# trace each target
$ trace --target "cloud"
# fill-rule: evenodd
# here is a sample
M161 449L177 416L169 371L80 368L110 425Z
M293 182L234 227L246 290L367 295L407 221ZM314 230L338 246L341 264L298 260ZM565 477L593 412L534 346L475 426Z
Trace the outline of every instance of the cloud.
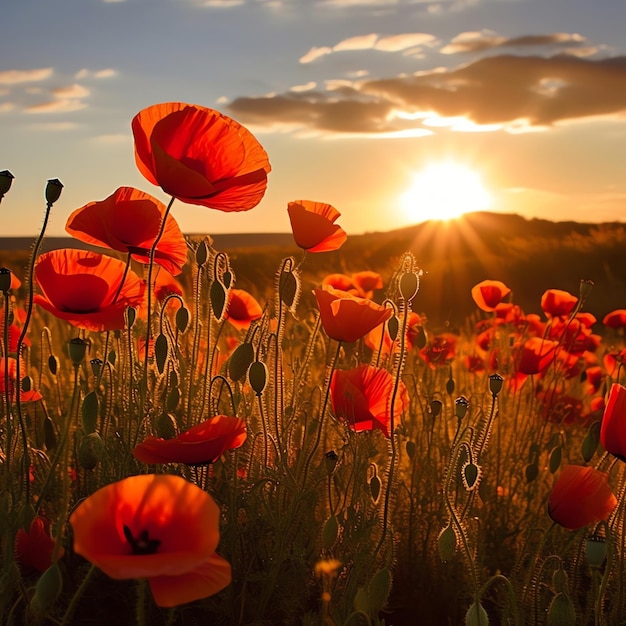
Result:
M3 113L13 110L15 107L14 103L6 102L4 103L0 103L0 114Z
M469 132L503 129L514 133L548 128L558 123L613 117L626 118L626 56L591 60L569 55L556 55L551 57L498 55L481 59L453 70L439 68L413 75L355 82L345 81L328 81L325 90L278 94L273 96L236 98L226 107L243 123L251 122L261 128L272 129L282 124L314 132L364 134L377 135L441 126L452 130Z
M101 144L114 145L126 143L132 143L128 133L118 133L116 134L107 134L99 135L93 138L93 140Z
M28 127L32 130L42 131L61 132L65 131L72 130L78 127L79 125L73 122L54 122L50 123L40 123L30 124Z
M245 4L245 0L204 0L198 4L203 7L220 8L228 8L238 6Z
M316 83L317 82L313 81L308 82L308 83L300 85L295 85L290 88L290 91L295 92L300 92L309 91L315 88L316 87Z
M74 98L69 98L67 99L58 99L46 102L28 106L24 109L28 113L36 114L47 113L63 113L76 111L84 108L88 105Z
M74 75L75 79L80 80L87 78L95 78L100 79L113 77L119 75L116 69L108 68L96 71L88 70L87 68L83 68Z
M82 98L86 97L90 95L90 90L78 84L74 84L70 86L57 88L52 90L52 94L56 97L62 99L67 99Z
M433 46L436 42L436 38L432 35L424 33L408 33L385 36L381 36L375 33L355 36L343 40L331 47L313 47L303 56L298 61L303 64L311 63L322 57L333 53L350 51L375 50L382 52L402 52L406 51L417 52L422 46Z
M313 47L304 55L298 60L302 64L306 64L311 63L321 57L332 53L333 49L328 47Z
M49 67L47 68L43 68L28 70L10 70L0 71L0 84L7 85L11 85L23 83L40 81L49 78L53 73L53 68Z
M453 39L439 51L443 54L476 53L495 48L525 48L545 46L556 48L570 47L581 45L587 40L577 33L555 33L544 35L533 35L510 38L502 37L490 31L470 32L461 33Z

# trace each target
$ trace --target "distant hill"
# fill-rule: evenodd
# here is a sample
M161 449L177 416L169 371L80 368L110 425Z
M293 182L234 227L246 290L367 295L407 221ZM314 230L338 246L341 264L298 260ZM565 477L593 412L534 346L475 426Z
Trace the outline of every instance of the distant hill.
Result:
M413 302L415 310L426 314L433 324L461 325L476 308L471 298L470 289L476 283L487 278L501 280L513 290L513 301L527 312L540 312L540 297L546 289L555 288L578 294L580 280L591 280L595 284L584 308L601 320L606 313L617 308L626 308L626 225L621 223L591 224L534 219L530 220L514 215L476 212L450 222L428 222L399 230L352 235L338 252L309 254L304 265L304 289L308 294L326 273L337 272L350 273L368 269L380 272L387 284L403 253L410 251L424 272L419 293ZM292 255L299 261L303 254L296 246L290 233L217 235L213 236L215 247L228 253L239 286L257 293L273 284L273 279L283 257ZM32 240L26 238L0 239L0 264L19 269L24 267ZM70 238L47 238L44 249L81 245Z

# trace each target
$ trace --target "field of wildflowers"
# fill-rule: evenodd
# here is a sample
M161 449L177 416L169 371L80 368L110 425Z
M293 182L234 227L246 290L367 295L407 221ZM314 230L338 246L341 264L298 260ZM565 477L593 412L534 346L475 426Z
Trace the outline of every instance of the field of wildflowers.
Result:
M308 255L337 251L347 239L334 206L311 200L291 201L287 208L300 258L286 257L256 293L239 289L227 252L215 249L210 238L192 240L182 235L171 210L175 200L221 211L253 210L265 193L270 166L267 154L252 134L232 119L202 106L166 102L141 111L132 122L137 167L144 177L171 197L168 207L144 191L124 187L71 213L65 230L95 250L40 250L50 212L63 191L60 180L47 181L45 222L23 275L0 267L0 374L0 612L3 624L306 625L614 625L626 623L626 538L623 527L626 502L626 390L624 380L626 309L616 309L600 321L583 309L592 284L582 280L577 295L555 288L537 295L543 315L525 314L515 302L510 287L488 275L470 291L477 310L461 333L432 328L420 309L421 270L410 252L386 276L370 270L331 274L316 283L306 273ZM0 201L9 205L12 173L0 171Z

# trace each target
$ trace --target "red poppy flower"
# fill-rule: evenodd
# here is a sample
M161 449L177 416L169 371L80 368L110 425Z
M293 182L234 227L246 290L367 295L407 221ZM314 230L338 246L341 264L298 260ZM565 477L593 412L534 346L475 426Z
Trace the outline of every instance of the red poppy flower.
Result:
M18 343L22 330L17 324L10 324L8 328L8 353L18 353ZM4 312L3 308L0 308L0 341L3 341L4 335ZM22 345L28 347L32 345L32 341L25 335Z
M332 377L330 390L333 410L335 417L340 420L346 420L352 429L356 432L378 429L388 438L391 420L390 411L390 403L394 385L394 378L385 370L366 365L362 365L354 369L348 370L335 370ZM408 406L409 401L407 389L401 381L394 406L394 419L396 424Z
M312 253L332 251L339 249L347 239L347 235L343 229L335 223L340 214L332 205L323 203L305 200L300 200L288 203L288 212L295 243L304 250Z
M600 434L600 440L605 450L620 459L626 462L626 387L614 382L610 389L608 398L602 420Z
M358 272L352 274L352 281L358 291L358 295L365 298L370 299L373 297L375 290L382 289L383 285L383 281L381 276L379 273L372 271L366 270Z
M541 308L548 317L567 316L573 311L579 298L565 291L556 289L550 289L545 291L541 299Z
M584 415L584 409L583 402L577 398L557 390L552 389L548 391L541 391L535 395L540 402L539 414L544 420L549 422L564 425L568 425L576 423L586 423L588 416Z
M15 549L16 561L23 573L33 570L43 573L52 565L52 559L55 543L51 536L50 529L50 522L45 518L38 515L31 522L28 532L21 528L17 532L15 539ZM59 558L63 555L64 551L61 546L57 554Z
M5 373L7 370L6 364L8 363L8 384L9 398L12 402L15 398L15 390L18 389L20 402L34 402L42 399L41 393L35 390L23 391L16 381L17 371L17 363L16 359L10 357L7 359L0 357L0 395L4 396L6 388L6 377ZM24 371L23 362L21 360L21 371Z
M605 520L617 505L617 500L608 482L608 474L590 467L571 465L565 465L562 470L551 492L548 503L548 512L553 521L570 530L576 530L590 524Z
M65 320L76 327L94 331L115 330L124 328L125 320L124 312L128 306L139 306L143 302L145 282L130 270L125 276L125 262L93 252L71 249L60 249L51 251L40 256L35 264L35 278L42 294L34 296L34 302L57 317ZM123 279L122 289L117 294Z
M419 352L420 357L433 369L447 365L455 358L456 351L457 337L451 333L442 333L437 335L429 336L427 345L422 348Z
M329 337L336 340L351 343L361 338L374 328L388 320L393 315L392 308L384 307L371 301L330 287L324 289L315 289L314 292L317 302L323 328Z
M251 294L244 290L238 289L232 289L229 291L227 309L224 318L238 330L244 330L250 327L251 322L261 317L263 311L259 303Z
M178 475L135 475L101 488L79 504L70 517L74 538L74 550L114 579L141 578L147 579L157 606L170 607L207 597L220 591L231 582L231 566L215 553L219 538L219 508L208 493Z
M157 300L161 302L165 300L169 295L174 294L183 297L183 288L179 281L174 278L166 269L160 269L155 274L153 289L153 292Z
M603 324L608 327L615 329L626 328L626 309L617 309L607 314L603 319Z
M342 273L333 273L325 276L322 280L322 288L331 287L338 290L347 292L357 296L360 296L359 290L354 283L352 277Z
M91 202L73 212L68 219L65 229L69 234L83 242L131 254L132 258L143 264L149 263L149 254L160 228L166 209L165 205L150 195L132 187L121 187L104 200ZM187 246L183 234L172 216L168 214L164 231L155 251L154 261L173 275L180 274L187 260Z
M532 375L545 371L555 358L555 352L558 346L557 342L543 339L539 337L531 337L525 341L522 345L518 345L516 350L517 366L517 371L523 374Z
M495 280L484 280L473 287L471 291L472 297L479 308L484 311L491 312L495 311L497 306L512 291L503 282Z
M245 421L239 418L218 415L191 428L173 439L164 439L151 436L135 447L132 452L137 459L147 464L166 463L184 463L188 465L201 465L215 462L225 451L240 447L246 439L246 428Z
M587 384L587 388L586 390L589 395L595 394L600 388L604 380L604 371L602 367L598 365L593 365L585 369L585 376Z
M249 210L258 204L264 195L267 184L267 175L271 169L266 152L248 130L232 119L214 110L195 105L173 102L150 106L138 113L132 121L132 128L135 144L135 159L139 170L148 181L159 186L168 194L184 202L229 212Z

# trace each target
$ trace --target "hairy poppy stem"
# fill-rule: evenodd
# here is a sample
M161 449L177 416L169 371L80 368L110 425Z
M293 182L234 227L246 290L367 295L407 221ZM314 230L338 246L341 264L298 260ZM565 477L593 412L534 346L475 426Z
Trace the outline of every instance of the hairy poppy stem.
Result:
M151 325L152 289L152 279L154 267L154 260L158 244L163 235L169 213L176 198L171 197L162 218L159 230L150 249L148 270L147 299L147 312L146 335L143 374L143 392L141 400L141 413L143 413L147 394L148 378L149 344L151 336Z

